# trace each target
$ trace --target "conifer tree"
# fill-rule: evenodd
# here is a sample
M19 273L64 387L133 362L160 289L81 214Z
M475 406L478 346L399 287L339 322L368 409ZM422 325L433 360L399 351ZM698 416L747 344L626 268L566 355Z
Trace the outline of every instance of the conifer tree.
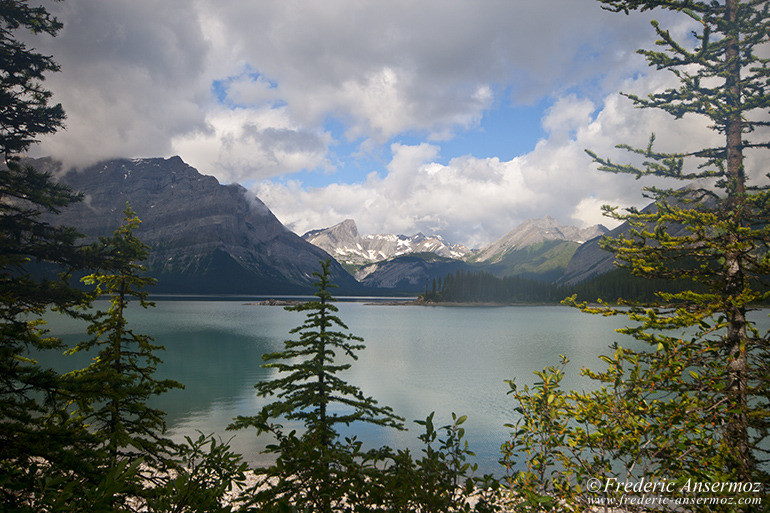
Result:
M51 226L39 218L43 212L54 213L79 198L68 189L51 182L49 176L8 161L8 166L0 171L0 493L0 503L10 510L22 509L25 504L32 511L43 510L29 502L34 493L46 493L41 487L56 487L75 482L74 476L64 477L69 471L81 474L89 467L76 446L88 436L81 426L71 422L63 409L68 398L61 394L60 375L51 369L42 368L34 359L35 352L64 349L63 342L47 333L40 318L51 307L71 312L87 298L86 294L71 287L68 278L72 271L87 265L88 259L77 247L78 234L72 229ZM59 278L41 279L31 266L40 269L41 264L57 266L61 271ZM57 486L52 480L58 474L60 480Z
M662 51L644 50L639 52L655 67L672 71L680 82L679 86L644 98L629 96L639 107L660 109L678 118L691 114L706 119L713 130L725 137L720 147L706 147L686 153L660 153L653 150L654 135L645 149L622 146L648 159L641 166L619 165L595 155L602 171L670 177L690 184L683 189L646 188L659 208L648 214L631 209L626 214L608 208L611 217L629 221L633 228L629 237L606 241L604 247L615 253L624 266L637 275L672 280L682 279L704 285L706 293L660 294L660 304L676 304L675 308L636 310L631 314L644 322L644 329L628 330L634 337L651 343L657 352L691 351L704 353L678 356L694 382L680 385L707 402L702 405L720 427L714 434L721 442L725 468L734 478L749 479L759 470L753 429L767 430L767 337L757 333L747 316L751 304L768 298L761 282L770 271L768 252L770 236L767 182L752 185L748 176L763 179L761 170L745 170L746 151L770 148L770 143L755 131L770 124L766 117L770 106L767 85L770 78L769 59L760 57L770 41L768 3L754 0L728 0L723 4L700 2L603 1L606 7L616 12L659 7L682 12L697 21L699 28L693 35L697 42L691 50L654 22ZM698 326L699 334L682 344L677 336L657 335L656 330L680 330L682 326ZM693 180L716 179L713 187L702 186ZM685 170L690 160L698 161L695 169ZM754 402L764 395L766 401Z
M280 443L267 448L278 456L277 464L267 470L266 475L279 480L258 494L264 508L276 507L275 498L315 511L327 512L336 511L352 483L362 484L363 470L357 460L360 444L353 440L340 443L337 426L361 422L403 429L403 419L395 415L390 407L378 405L373 398L365 396L359 388L345 381L337 374L351 367L351 363L338 363L339 356L357 359L356 352L364 348L361 338L345 332L348 328L336 314L338 310L329 289L336 286L330 282L330 260L321 263L321 271L312 273L317 277L315 300L285 308L290 311L307 312L304 323L289 333L299 334L299 340L286 340L282 351L263 355L264 367L277 370L277 377L254 385L259 395L265 397L275 396L276 400L264 406L257 416L238 417L231 428L254 426L261 432L271 431ZM304 423L305 431L300 437L282 431L282 427L272 422L280 418Z
M168 463L173 450L173 443L162 436L165 430L164 412L146 405L150 398L182 385L172 380L159 380L154 375L161 359L155 354L164 347L153 344L152 337L137 333L127 325L126 312L129 304L133 299L144 309L155 305L147 300L146 287L155 283L155 279L143 275L145 268L140 262L147 258L150 249L133 232L141 224L134 211L127 205L123 224L109 237L99 238L98 249L103 258L100 271L85 277L81 281L96 286L96 294L109 296L109 309L90 315L88 333L92 337L76 345L69 353L98 349L98 353L89 367L67 374L68 386L77 391L75 416L88 425L100 441L100 447L104 453L104 468L115 467L121 460L142 458L152 472L165 467Z
M59 68L52 59L29 48L21 39L40 34L55 36L62 26L45 8L22 1L5 0L0 3L0 150L3 160L0 166L0 508L4 511L45 511L49 509L77 508L85 501L94 500L82 508L98 508L97 500L82 488L90 467L83 443L90 437L82 426L72 422L64 410L65 397L62 393L59 373L41 367L33 360L36 352L63 348L61 341L47 334L40 318L50 307L70 312L85 300L85 294L69 285L70 272L89 266L91 258L77 246L79 235L74 229L52 226L40 217L44 214L54 214L81 198L67 187L54 183L50 176L20 162L19 157L40 134L52 133L61 127L64 115L61 105L49 105L51 93L41 86L46 74ZM41 280L39 270L43 267L58 269L60 276Z
M16 36L19 29L24 29L34 34L47 34L54 37L62 27L61 23L47 11L45 7L32 5L28 2L17 0L3 0L0 4L0 94L0 148L6 161L26 151L39 135L54 132L63 125L64 112L60 104L48 105L52 94L41 85L46 73L58 71L59 67L50 56L46 56L32 50Z
M753 304L766 302L770 269L768 187L764 169L746 169L748 153L769 149L770 143L762 135L768 124L770 70L765 56L770 40L768 2L747 0L707 2L689 0L600 0L604 8L616 12L663 9L689 17L696 25L691 41L678 41L656 21L652 21L661 50L640 50L651 66L674 73L679 85L644 97L627 95L638 107L664 110L675 118L698 117L724 138L721 145L672 154L655 151L653 135L646 147L619 146L641 157L642 163L618 164L589 151L601 170L640 177L655 176L678 180L685 188L646 187L645 191L657 207L646 211L605 208L608 216L630 223L629 235L603 240L604 248L615 253L618 264L637 276L692 284L683 292L659 293L654 307L626 302L625 308L579 306L586 311L606 315L627 315L634 325L621 330L647 346L613 346L613 353L604 357L606 370L583 372L603 385L597 392L565 394L559 390L560 370L546 370L534 390L512 390L521 405L548 404L547 412L527 411L508 450L521 449L538 453L518 483L533 481L532 463L557 460L568 471L560 473L555 486L532 495L569 494L568 476L584 486L589 477L615 476L637 480L642 476L679 482L767 482L768 386L768 335L759 332L748 318ZM750 503L739 508L735 504L719 506L726 511L762 509ZM685 506L685 510L707 510L715 505ZM536 452L533 444L547 440Z

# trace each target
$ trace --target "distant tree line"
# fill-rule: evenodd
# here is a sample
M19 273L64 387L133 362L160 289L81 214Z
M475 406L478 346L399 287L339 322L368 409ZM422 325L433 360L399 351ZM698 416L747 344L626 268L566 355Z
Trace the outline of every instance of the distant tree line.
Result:
M485 271L472 271L459 269L454 272L450 273L434 282L430 290L426 288L426 292L420 297L427 302L470 302L493 303L556 303L565 297L561 293L562 287L555 285L517 276L499 278Z
M677 293L687 290L702 290L703 286L683 280L670 280L637 276L624 269L616 269L574 285L560 285L517 276L498 277L484 271L458 270L434 281L420 298L426 302L475 303L525 304L557 304L568 297L575 296L580 301L592 301L599 299L612 303L624 300L646 303L658 300L660 292Z

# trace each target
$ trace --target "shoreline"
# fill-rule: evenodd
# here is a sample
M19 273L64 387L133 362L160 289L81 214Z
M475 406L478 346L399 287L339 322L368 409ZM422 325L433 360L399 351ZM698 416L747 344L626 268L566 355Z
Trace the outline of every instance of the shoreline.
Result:
M406 300L402 301L370 302L364 305L381 306L413 306L436 307L503 307L520 306L525 307L548 306L564 306L559 303L510 303L488 302L428 302L417 300Z

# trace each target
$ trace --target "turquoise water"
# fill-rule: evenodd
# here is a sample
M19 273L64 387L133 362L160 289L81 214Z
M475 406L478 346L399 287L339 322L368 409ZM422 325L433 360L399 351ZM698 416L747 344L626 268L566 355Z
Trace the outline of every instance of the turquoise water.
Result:
M634 341L613 332L624 324L624 319L593 316L562 306L470 307L425 307L341 302L339 315L353 334L364 337L366 348L343 376L381 404L391 406L397 414L407 419L407 432L355 425L346 434L355 434L368 446L409 447L419 452L419 427L412 422L435 411L435 424L449 423L452 411L469 417L465 427L471 450L475 451L481 471L499 472L500 446L510 432L503 424L515 422L514 404L506 394L509 388L503 380L515 378L519 385L534 383L533 371L558 362L560 353L571 359L564 385L577 390L593 386L578 375L581 367L601 368L597 357L614 341L630 344ZM259 306L240 301L159 301L153 310L129 309L129 324L136 332L149 334L166 347L159 375L181 381L187 388L167 393L153 404L166 410L171 438L181 439L198 431L219 434L252 463L265 462L260 452L270 438L256 437L254 431L229 432L224 429L236 415L253 415L267 400L255 396L254 383L271 377L273 371L260 368L262 354L280 349L290 330L302 323L304 315L274 306ZM83 339L84 324L56 316L49 317L49 329L70 343ZM48 354L40 362L62 369L83 367L91 356L62 357ZM766 311L760 316L767 325Z

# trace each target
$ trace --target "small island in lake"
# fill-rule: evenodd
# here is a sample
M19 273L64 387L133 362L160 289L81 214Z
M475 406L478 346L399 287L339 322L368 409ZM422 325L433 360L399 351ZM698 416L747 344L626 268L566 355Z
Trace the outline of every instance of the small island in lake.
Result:
M273 298L262 301L256 302L243 303L246 305L266 306L294 306L302 303L302 301L292 300L286 300L272 299Z

